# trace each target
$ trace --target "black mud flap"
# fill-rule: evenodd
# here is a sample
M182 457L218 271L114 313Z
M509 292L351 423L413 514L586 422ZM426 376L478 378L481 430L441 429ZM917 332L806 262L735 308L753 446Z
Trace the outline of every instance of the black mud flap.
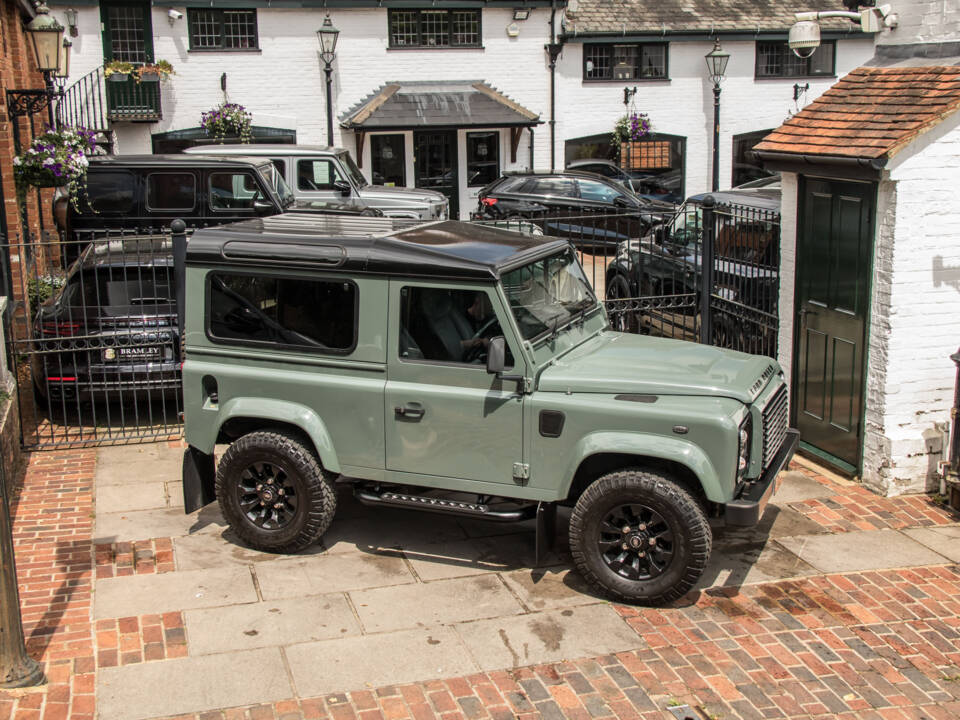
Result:
M535 566L540 567L554 546L556 533L556 523L557 507L555 503L539 502L537 506L536 519L536 531Z
M204 453L191 445L184 451L182 470L182 479L185 513L189 514L215 500L215 460L214 455Z

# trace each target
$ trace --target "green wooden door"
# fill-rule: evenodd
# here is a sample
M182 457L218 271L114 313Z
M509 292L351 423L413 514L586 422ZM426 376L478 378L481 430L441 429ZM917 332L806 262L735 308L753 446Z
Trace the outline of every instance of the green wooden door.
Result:
M141 64L154 62L153 35L149 2L101 2L101 22L104 60L107 64L112 60ZM136 83L133 77L118 81L108 78L106 85L108 116L109 120L155 121L161 118L160 93L159 83L153 82Z
M856 474L859 470L862 436L866 330L869 313L869 296L873 239L873 214L875 187L871 184L805 178L800 187L801 203L797 245L796 336L794 359L794 421L801 433L802 446L844 471Z

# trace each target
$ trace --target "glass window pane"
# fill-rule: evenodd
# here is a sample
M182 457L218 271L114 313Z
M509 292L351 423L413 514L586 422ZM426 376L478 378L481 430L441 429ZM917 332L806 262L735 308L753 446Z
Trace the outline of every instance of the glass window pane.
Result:
M592 45L586 44L584 48L586 60L585 61L585 77L588 79L603 79L612 77L611 62L612 51L610 46L600 45Z
M417 11L411 10L390 10L390 46L414 46L419 44L418 28L417 23Z
M813 54L809 60L809 71L811 75L832 75L834 72L834 53L835 45L831 42L824 42Z
M196 177L191 173L155 173L148 176L147 181L147 207L156 210L191 210L195 207L196 185Z
M659 78L666 77L666 45L648 45L643 47L640 71L639 76L645 78Z
M757 43L757 77L773 77L781 75L782 71L782 67L780 47L777 43Z
M613 51L613 77L616 79L634 79L638 77L638 53L639 47L635 45L615 45Z
M334 183L343 179L332 162L325 160L299 160L297 166L298 173L297 178L298 189L308 191L335 190Z
M405 167L404 136L399 134L390 135L377 135L371 136L372 177L374 185L405 187Z
M593 180L579 179L578 181L581 198L585 200L612 203L615 198L623 194L602 183Z
M212 10L188 8L188 20L190 36L190 49L200 49L219 48L222 42L218 11Z
M483 365L486 360L486 350L491 338L504 335L489 294L485 291L436 288L404 287L401 291L401 325L399 348L400 357L405 359ZM506 365L513 366L513 356L507 347Z
M563 178L545 178L534 180L532 189L528 191L535 194L558 196L563 197L576 197L576 189L572 180Z
M249 173L213 173L210 177L209 187L210 205L214 210L252 210L255 200L260 199L260 193L255 180Z
M500 136L499 132L485 132L483 133L467 133L466 137L467 149L467 185L471 187L483 186L497 179L500 175L499 156L499 144Z
M450 45L448 24L449 16L447 10L429 10L420 12L420 21L422 36L422 43L426 46L446 46Z
M139 5L108 6L108 21L110 37L110 47L111 59L121 61L136 63L144 63L148 61L146 51L145 36L144 7Z
M452 11L452 45L480 45L480 19L479 12L475 10Z
M211 274L209 330L215 338L307 347L323 351L346 351L355 346L356 286L350 282L226 274Z
M256 10L223 10L223 46L232 49L245 49L257 47L256 17Z
M97 213L118 213L131 211L134 204L134 180L132 174L123 172L88 172L86 192L89 206Z

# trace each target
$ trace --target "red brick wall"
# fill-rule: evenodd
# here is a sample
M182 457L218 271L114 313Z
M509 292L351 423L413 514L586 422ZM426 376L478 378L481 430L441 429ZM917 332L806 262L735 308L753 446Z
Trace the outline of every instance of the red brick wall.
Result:
M9 242L14 243L25 235L13 176L13 159L15 155L12 123L9 118L5 94L8 89L43 88L43 79L30 55L29 40L23 27L29 20L22 11L22 5L16 0L0 0L0 179L2 183L3 207ZM26 194L27 217L29 234L35 241L40 239L42 230L50 231L54 229L52 214L52 189L42 190L39 205L36 191L31 189ZM24 293L17 278L21 275L19 265L21 254L16 247L11 247L11 268L14 281L13 295L15 299L21 299ZM32 139L30 118L19 118L20 140L23 148L28 147ZM42 132L48 123L48 113L42 112L32 117L35 132Z

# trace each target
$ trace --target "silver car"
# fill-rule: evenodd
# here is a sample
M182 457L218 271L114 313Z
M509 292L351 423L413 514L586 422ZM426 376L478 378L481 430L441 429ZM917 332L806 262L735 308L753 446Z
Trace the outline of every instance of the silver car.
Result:
M347 150L341 148L313 145L269 144L244 144L240 145L207 145L188 148L184 152L192 154L267 157L275 164L298 200L341 201L346 198L353 198L366 206L380 210L386 216L426 220L447 219L449 214L449 200L439 192L415 188L388 187L369 184Z

